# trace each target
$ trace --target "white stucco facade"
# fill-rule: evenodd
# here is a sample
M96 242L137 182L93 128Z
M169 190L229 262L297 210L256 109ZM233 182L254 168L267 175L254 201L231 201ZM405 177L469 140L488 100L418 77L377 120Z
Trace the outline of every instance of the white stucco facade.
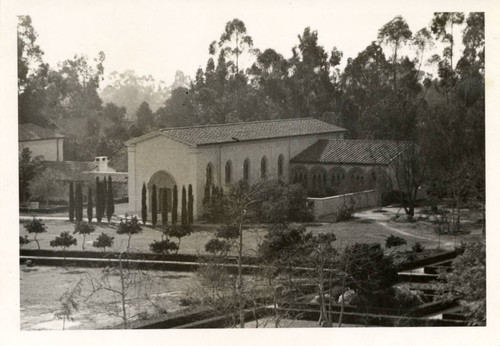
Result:
M47 139L25 140L18 142L18 146L19 152L24 148L29 148L31 152L31 157L35 157L40 156L46 161L63 161L63 138L51 138Z
M156 186L171 188L172 179L178 187L178 196L180 201L182 185L188 188L189 184L193 186L194 204L194 215L195 219L202 215L203 208L202 203L207 176L207 166L211 167L213 183L227 190L231 184L235 183L244 178L244 161L249 162L248 182L252 184L262 180L262 168L261 163L264 156L266 162L265 179L282 179L288 183L290 174L290 159L320 139L342 139L345 132L340 132L254 140L215 144L197 145L191 145L165 136L158 132L143 136L143 138L128 144L129 188L129 209L131 213L140 214L142 187L144 182L148 188L148 211L150 211L150 186L152 181L158 182ZM282 156L282 176L278 177L278 159ZM226 164L230 165L230 180L226 175ZM158 179L161 174L164 178Z

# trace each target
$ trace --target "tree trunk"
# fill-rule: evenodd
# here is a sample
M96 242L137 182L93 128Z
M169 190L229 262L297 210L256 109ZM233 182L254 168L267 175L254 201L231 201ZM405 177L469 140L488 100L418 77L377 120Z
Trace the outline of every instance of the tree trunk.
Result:
M122 316L123 321L124 325L124 329L128 329L128 324L126 308L126 294L124 278L123 272L122 261L122 253L120 253L119 256L119 263L120 277L121 285L122 291L121 289L121 294Z
M240 328L244 328L245 326L244 314L243 310L244 304L242 294L243 288L242 265L242 258L243 238L242 227L245 211L243 211L240 221L239 230L239 238L238 261L238 288L239 308L239 312Z

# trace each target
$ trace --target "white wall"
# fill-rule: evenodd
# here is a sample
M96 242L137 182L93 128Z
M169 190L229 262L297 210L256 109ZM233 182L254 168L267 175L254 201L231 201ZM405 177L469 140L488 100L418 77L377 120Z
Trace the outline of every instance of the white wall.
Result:
M374 207L380 204L380 192L376 190L365 191L352 193L336 196L321 198L308 198L308 201L313 203L313 208L315 220L327 215L336 214L341 207L345 204L348 206L352 203L354 203L354 210L358 210L370 207Z
M343 133L334 133L333 134L302 136L291 138L283 138L207 145L198 147L192 147L160 135L137 143L128 147L129 183L129 210L140 215L142 183L147 183L153 174L161 169L172 175L181 192L182 185L192 184L194 197L194 215L196 219L201 215L203 208L202 203L206 179L206 168L210 162L213 167L213 182L227 191L231 184L243 179L243 162L247 157L250 161L250 184L257 183L261 178L261 161L263 156L267 156L267 179L278 179L278 158L281 153L284 157L283 174L283 180L288 183L289 175L289 160L321 138L342 138ZM230 184L225 183L225 164L229 159L232 163L232 179Z
M190 147L170 139L163 136L157 136L128 147L129 185L129 211L140 215L141 207L141 198L143 182L147 185L153 174L159 171L164 171L171 175L174 179L179 191L179 202L180 200L180 192L184 184L187 190L189 184L193 185L193 192L195 201L198 198L196 192L196 161L194 149ZM194 215L197 213L196 206L194 206ZM148 212L151 208L148 204Z
M44 161L63 161L63 138L52 138L54 139L49 139L26 141L20 141L18 144L18 148L20 152L24 148L28 148L32 151L31 157L42 156Z

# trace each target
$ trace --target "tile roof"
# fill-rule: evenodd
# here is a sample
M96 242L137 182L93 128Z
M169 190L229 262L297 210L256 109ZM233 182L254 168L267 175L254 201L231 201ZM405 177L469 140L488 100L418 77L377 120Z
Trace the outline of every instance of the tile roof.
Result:
M80 138L88 135L88 127L89 119L85 117L80 118L76 117L69 118L64 118L55 120L51 120L51 123L55 125L59 130L61 132L68 136ZM91 119L95 120L99 124L98 131L100 136L106 136L105 129L106 129L114 125L114 123L111 119L102 116L98 116Z
M385 140L350 140L340 139L324 140L322 138L290 160L294 163L351 164L370 165L387 165L397 156L402 152L409 148L410 142L393 141Z
M19 124L19 130L18 128L19 136L19 141L39 140L44 139L62 138L65 137L57 133L51 129L47 129L31 123L26 124Z
M52 170L59 180L70 180L74 181L79 180L87 181L94 180L96 176L103 177L111 176L114 182L126 182L127 180L128 174L124 172L101 172L97 171L98 164L96 162L74 161L42 161L42 166Z
M296 119L287 119L221 124L214 124L197 126L166 128L158 131L159 134L163 135L186 144L195 146L211 144L228 143L233 142L296 136L340 132L347 130L314 118L298 118ZM145 137L139 137L128 142L127 144L133 144L150 137L146 133Z

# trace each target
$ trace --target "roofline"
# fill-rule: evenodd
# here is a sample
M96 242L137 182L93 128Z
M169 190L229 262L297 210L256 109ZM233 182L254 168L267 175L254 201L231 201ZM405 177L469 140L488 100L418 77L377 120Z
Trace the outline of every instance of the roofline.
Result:
M323 132L316 132L305 134L301 134L282 136L275 136L259 138L251 139L243 139L236 141L237 140L227 141L215 142L196 144L189 144L197 147L200 147L212 145L227 144L231 143L248 142L264 140L290 138L308 136L316 136L320 135L337 133L341 132L345 132L348 130L344 129L339 130ZM317 139L320 140L322 139ZM327 140L329 139L324 139Z
M245 142L273 139L315 135L329 134L343 132L347 132L348 130L326 122L322 120L311 117L305 118L291 118L283 119L265 120L246 122L238 122L218 124L210 124L179 127L171 127L159 129L131 139L124 143L126 147L132 146L138 143L161 135L178 142L193 147L200 147L204 146L226 144L230 143ZM287 121L306 120L311 118L339 128L336 130L321 132L314 132L306 134L302 134L282 136L275 136L251 139L244 139L237 141L226 141L202 143L198 144L183 140L175 136L169 135L163 131L173 130L199 128L214 127L229 126L249 124L279 122Z
M306 117L302 118L288 118L282 119L260 120L252 121L244 122L246 121L241 122L221 123L212 123L200 125L187 126L177 127L168 127L159 129L159 131L175 129L175 130L180 129L201 128L210 127L214 127L229 126L247 124L266 123L277 122L292 121L312 119L327 123L326 121L318 119L311 117ZM335 126L337 126L329 123L328 124Z
M162 135L160 131L158 130L154 130L156 131L149 132L143 135L130 139L125 142L124 143L125 146L132 146L138 143L151 138Z
M63 135L59 135L61 136L51 137L42 138L32 139L18 139L18 142L35 141L45 140L52 139L62 139L66 137Z
M290 160L290 163L299 164L314 164L319 165L323 164L342 165L347 165L368 166L388 166L390 162L388 163L367 163L349 162L345 162L339 161L335 162L327 161L300 161Z

